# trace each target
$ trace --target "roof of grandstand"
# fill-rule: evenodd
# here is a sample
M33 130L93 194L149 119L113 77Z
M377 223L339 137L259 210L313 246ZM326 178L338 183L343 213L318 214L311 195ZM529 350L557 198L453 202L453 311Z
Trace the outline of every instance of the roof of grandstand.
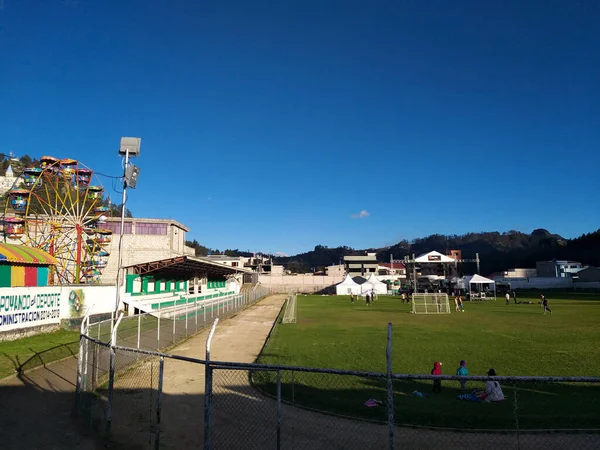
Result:
M152 275L159 278L172 279L190 279L195 277L202 278L206 277L209 278L224 277L238 273L252 273L250 270L237 267L232 267L202 258L185 255L146 263L141 263L125 267L128 273L143 275Z

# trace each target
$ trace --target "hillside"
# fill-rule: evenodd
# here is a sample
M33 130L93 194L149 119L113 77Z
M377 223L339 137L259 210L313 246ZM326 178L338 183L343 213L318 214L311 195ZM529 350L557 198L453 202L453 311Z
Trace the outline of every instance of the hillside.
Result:
M329 248L318 244L314 250L289 257L275 257L275 263L286 265L288 269L297 272L308 272L314 269L320 269L333 264L339 264L345 255L361 254L367 251L375 251L380 262L389 261L391 255L397 260L413 254L418 255L434 250L444 253L451 249L461 250L465 259L474 258L476 253L480 254L482 274L488 274L514 267L535 267L536 261L556 258L580 261L586 264L600 266L600 230L569 240L543 229L538 229L529 234L516 231L471 233L460 235L445 236L436 234L409 242L405 240L387 248L357 249L346 247Z

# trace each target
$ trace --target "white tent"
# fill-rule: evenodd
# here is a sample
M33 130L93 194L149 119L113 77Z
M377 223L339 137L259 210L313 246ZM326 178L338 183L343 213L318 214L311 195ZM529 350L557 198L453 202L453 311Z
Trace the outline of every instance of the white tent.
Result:
M372 290L374 290L376 294L381 295L387 295L388 285L382 282L377 279L374 273L371 273L370 277L367 279L367 283L370 283L372 287Z
M432 251L422 255L414 259L416 263L452 263L457 261L455 259L442 254L436 251Z
M360 295L361 291L361 285L360 285L353 281L352 277L348 274L345 279L340 283L336 287L336 295L349 295L351 294Z
M476 274L472 276L465 278L465 285L468 280L469 290L471 299L496 299L496 288L495 281L482 276Z
M371 282L367 281L361 285L360 286L361 291L361 295L371 294L374 290L377 294L377 292L375 289L375 287Z

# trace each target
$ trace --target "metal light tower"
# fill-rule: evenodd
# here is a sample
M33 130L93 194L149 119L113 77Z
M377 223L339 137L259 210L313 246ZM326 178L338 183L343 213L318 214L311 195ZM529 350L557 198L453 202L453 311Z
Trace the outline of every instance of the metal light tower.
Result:
M135 190L139 173L139 168L133 164L129 164L129 158L139 156L141 142L141 138L129 137L122 137L119 151L119 155L124 156L124 167L123 186L121 210L120 233L119 239L118 254L117 287L114 315L115 320L118 315L121 293L121 289L123 280L122 267L122 250L124 230L125 208L127 198L126 191L128 186Z

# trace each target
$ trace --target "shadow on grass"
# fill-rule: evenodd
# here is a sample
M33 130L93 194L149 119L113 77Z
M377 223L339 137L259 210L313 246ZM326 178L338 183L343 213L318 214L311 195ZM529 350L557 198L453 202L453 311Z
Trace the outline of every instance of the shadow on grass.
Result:
M458 381L442 381L442 393L433 394L431 381L393 380L395 416L395 423L403 425L463 429L515 430L517 426L521 429L594 429L598 427L597 419L600 415L600 386L562 383L521 383L502 386L506 399L501 402L488 403L459 400L458 396L476 389L485 389L485 382L469 382L463 392ZM352 418L383 422L387 421L387 392L385 379L300 372L282 372L282 400L294 405ZM251 383L262 392L270 396L276 396L276 372L252 372ZM363 405L370 398L382 402L381 406L370 408ZM415 391L421 392L424 396L413 395Z
M6 353L2 353L6 360L10 361L14 367L14 374L20 375L28 371L41 367L59 360L77 355L79 348L79 341L67 342L42 351L36 351L31 348L28 350L34 354L22 363L20 361L19 355L12 356Z

